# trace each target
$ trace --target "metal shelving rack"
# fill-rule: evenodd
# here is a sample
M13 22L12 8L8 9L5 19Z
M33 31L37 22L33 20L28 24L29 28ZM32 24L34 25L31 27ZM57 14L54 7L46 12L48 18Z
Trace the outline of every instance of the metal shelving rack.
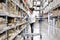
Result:
M17 15L9 15L8 13L8 5L7 7L8 3L7 4L8 0L6 0L6 10L7 12L0 12L0 16L5 17L6 20L6 27L0 31L0 34L4 34L2 33L6 32L6 39L5 40L12 40L25 29L27 26L22 28L21 30L17 29L16 29L16 33L15 31L16 35L10 35L12 36L8 39L8 30L10 30L16 28L17 28L23 25L25 25L29 22L16 23L16 24L17 25L12 26L8 26L7 23L8 25L8 18L16 18L16 22L17 22L18 17L20 19L22 19L22 17ZM18 6L22 12L25 12L20 14L24 14L25 13L26 15L27 12L25 8L20 6L20 5L14 2L14 0L11 0L14 4ZM23 3L25 6L26 7L28 5L25 5L24 1ZM0 39L1 40L1 37Z
M60 0L58 0L56 1L56 0L51 0L51 1L47 0L48 1L48 5L46 5L46 7L44 8L44 11L46 11L45 13L47 13L60 6ZM50 7L50 9L48 7ZM46 10L47 10L47 11Z
M43 13L43 16L45 16L44 14L48 14L46 15L47 17L44 18L44 19L48 19L48 29L47 30L48 30L48 36L50 36L53 35L53 37L57 34L55 34L57 30L60 30L57 28L57 24L56 21L58 19L58 17L60 17L59 15L57 15L55 16L55 15L51 15L51 14L54 14L52 13L55 8L59 6L58 0L56 4L58 4L58 5L52 5L53 4L54 4L53 1L56 1L56 0L53 0L53 1L49 2L49 4L45 8L43 8L43 10L46 9L45 11L47 10L47 12L46 13ZM48 8L47 7L51 6L51 10ZM49 9L49 11L47 9ZM51 33L52 30L52 33ZM53 7L53 6L55 6ZM51 23L51 22L53 22ZM51 29L53 29L51 30ZM55 38L53 40L55 39ZM51 4L51 5L50 5ZM46 8L47 8L47 9ZM53 26L52 26L53 25ZM52 27L51 26L52 26ZM44 30L45 31L45 30Z

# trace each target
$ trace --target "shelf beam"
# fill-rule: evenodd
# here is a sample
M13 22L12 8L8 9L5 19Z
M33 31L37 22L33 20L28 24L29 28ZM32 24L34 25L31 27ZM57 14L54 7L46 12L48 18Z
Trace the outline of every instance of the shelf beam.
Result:
M0 12L0 16L5 16L14 18L18 17L16 18L23 18L20 16L11 14L10 16L8 12Z

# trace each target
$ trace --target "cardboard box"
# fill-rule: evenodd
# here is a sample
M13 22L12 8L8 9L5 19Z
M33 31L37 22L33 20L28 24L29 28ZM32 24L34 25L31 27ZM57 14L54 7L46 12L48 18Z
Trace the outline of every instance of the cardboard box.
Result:
M11 26L16 25L16 19L9 19L8 22L8 26Z
M16 5L10 1L8 2L9 14L9 15L12 14L14 15L16 12Z
M6 19L2 17L0 17L0 24L2 22L3 23L4 22L5 24L6 20Z
M6 20L4 18L0 17L0 29L2 29L6 27L7 27L6 24Z
M4 34L0 36L0 40L6 40L6 34Z
M0 24L0 29L2 29L8 26L5 25L7 24Z
M9 14L18 15L19 15L19 11L16 9L16 5L10 1L8 3L9 10ZM15 1L16 3L17 0ZM20 1L17 2L18 3Z
M11 30L9 30L8 33L8 38L10 38L13 34L14 32L15 34L15 29Z
M14 10L14 15L18 15L18 11L16 10Z
M0 3L0 12L5 12L6 10L6 4L4 3Z

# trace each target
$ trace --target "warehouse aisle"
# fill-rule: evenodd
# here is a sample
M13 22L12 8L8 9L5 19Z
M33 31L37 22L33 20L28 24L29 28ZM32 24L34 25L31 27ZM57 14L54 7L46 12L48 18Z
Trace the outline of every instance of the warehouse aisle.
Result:
M38 22L36 22L34 26L34 33L40 33L40 27ZM40 35L36 35L38 36L34 36L33 39L36 40L40 40Z
M0 40L31 40L32 36L33 38L33 40L60 40L60 0L55 1L57 0L0 0ZM31 11L29 13L31 12L32 13L31 9L32 11L33 9L33 13L36 13L33 15L37 15L35 16L32 15L30 18L32 18L32 21L35 19L33 18L36 18L35 23L33 27L34 32L32 33L31 34L31 29L30 24L31 20L29 23L29 19L30 20L28 15L27 15L28 13L27 11ZM25 18L26 14L27 16L28 17L26 18ZM33 22L31 22L33 23L35 22Z
M34 27L34 34L38 34L40 32L39 29L40 31L39 27L39 23L37 22L35 23L33 29ZM40 40L40 35L35 35L37 36L33 36L33 40ZM28 33L31 33L31 29L29 25L29 27L28 30L29 28ZM31 38L28 39L31 40ZM30 36L29 35L29 37L30 37Z
M50 40L50 37L48 35L48 29L46 29L46 26L43 26L41 29L42 39L40 39L40 35L33 36L33 40ZM40 32L40 23L38 22L37 21L34 25L34 33L39 34ZM27 32L31 33L31 29L29 25L29 31ZM46 23L42 24L45 25L46 25ZM32 38L28 39L30 40ZM43 27L44 27L44 28L43 29ZM52 36L51 35L51 37L52 37Z

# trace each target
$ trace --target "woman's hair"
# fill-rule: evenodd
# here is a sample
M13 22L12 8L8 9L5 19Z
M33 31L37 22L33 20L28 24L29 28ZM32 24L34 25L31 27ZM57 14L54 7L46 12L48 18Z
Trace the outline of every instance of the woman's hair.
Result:
M34 8L28 8L32 11L34 11Z

